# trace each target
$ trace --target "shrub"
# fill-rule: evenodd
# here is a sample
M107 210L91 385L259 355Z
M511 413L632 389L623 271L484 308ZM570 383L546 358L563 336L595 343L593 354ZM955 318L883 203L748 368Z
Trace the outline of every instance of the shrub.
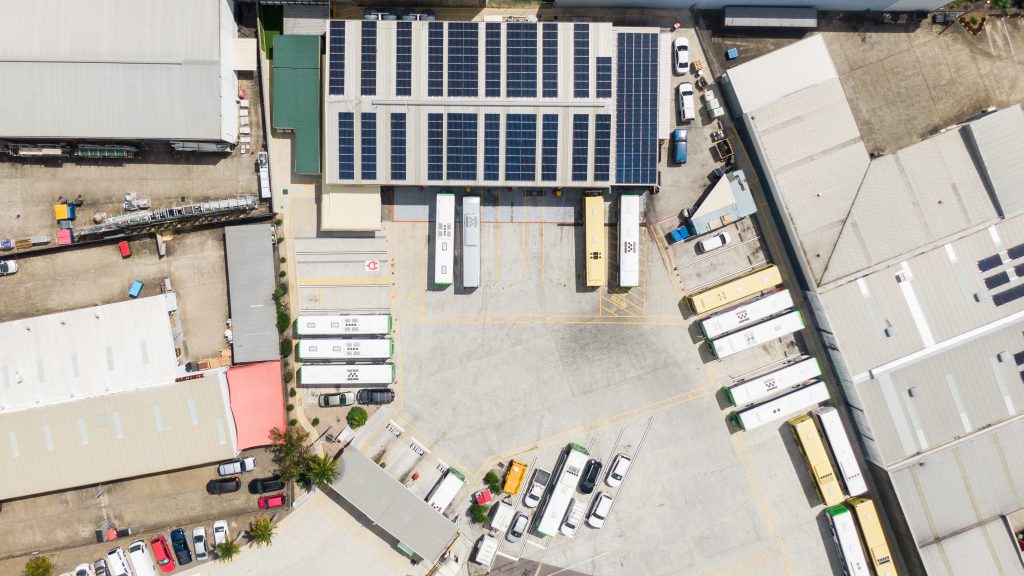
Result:
M484 482L491 491L493 493L497 494L501 492L500 477L493 471L489 471L484 478Z
M361 407L357 406L350 410L347 416L347 423L351 428L356 429L362 426L366 423L368 416L366 410Z
M279 218L275 219L275 224L276 226L280 226L283 224L283 220L282 218Z
M287 331L291 324L291 319L289 315L286 311L279 310L277 314L277 327L278 331L282 334Z
M279 262L283 264L286 263L286 257L282 256L279 258Z
M468 514L471 520L476 523L481 524L485 523L488 519L488 508L480 504L474 503L469 507Z
M294 398L297 394L297 392L295 388L293 386L289 391L289 396Z
M276 241L278 245L284 242L284 238L282 236L278 236Z
M320 422L320 420L318 417L314 417L311 423L314 427L318 426Z
M294 372L290 370L283 372L282 379L285 384L288 384L292 382L294 378ZM292 390L294 391L294 387Z
M286 276L286 272L285 270L281 270L278 275L279 275L279 277L283 278Z
M290 412L294 410L294 405L290 403L288 403L287 406L287 410Z
M282 357L285 358L289 357L292 353L293 349L293 343L289 338L285 338L280 341L280 352Z
M289 426L294 427L298 424L298 420L293 418L289 420Z
M22 572L22 576L52 576L53 566L50 560L47 556L36 556L27 561Z

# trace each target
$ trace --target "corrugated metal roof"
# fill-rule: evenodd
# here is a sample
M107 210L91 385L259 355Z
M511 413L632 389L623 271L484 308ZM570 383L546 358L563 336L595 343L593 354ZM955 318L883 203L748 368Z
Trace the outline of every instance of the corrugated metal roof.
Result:
M724 26L729 27L763 27L786 28L817 28L817 12L816 8L792 7L726 6L724 12Z
M966 131L972 139L983 165L983 171L987 177L1004 215L1011 216L1024 211L1024 149L1021 145L1021 138L1024 133L1024 114L1019 103L983 117L968 124Z
M4 88L0 93L0 136L15 138L176 139L235 141L238 118L224 118L226 104L233 104L237 79L231 69L230 42L236 32L231 12L223 0L150 1L102 0L87 3L59 0L28 2L0 0L0 13L6 15L0 23L0 77L4 77Z
M225 227L225 244L233 338L233 361L239 363L275 360L280 358L275 306L272 297L275 287L275 277L270 224L252 224Z
M274 43L273 78L272 85L273 125L275 129L294 130L294 171L299 174L320 174L320 135L321 124L320 115L320 74L321 60L319 36L297 35L282 35L276 37Z
M1024 567L1018 554L1014 549L1015 545L1002 518L997 518L936 544L924 548L920 551L925 568L929 576L958 576L978 574L997 574L1001 576L1024 576Z
M756 212L756 208L745 174L741 169L722 176L709 193L699 204L690 219L692 227L698 234L707 232L746 217Z
M729 69L727 73L729 82L743 112L747 114L756 113L763 107L804 89L836 79L838 75L821 35L816 34L804 39Z
M432 562L437 559L456 535L457 527L448 519L433 509L422 499L406 488L366 456L351 448L341 452L339 478L330 486L332 490L350 503L377 525L425 560Z
M382 218L380 188L371 186L333 186L327 185L323 191L320 210L321 229L325 231L376 231L381 229Z
M208 372L200 378L138 390L107 395L4 414L0 418L0 472L0 500L4 500L204 464L230 458L236 453L234 426L229 412L226 384L221 372Z
M177 365L171 328L164 295L1 323L0 334L0 414L7 414L13 411L78 400L90 397L161 385L175 378Z

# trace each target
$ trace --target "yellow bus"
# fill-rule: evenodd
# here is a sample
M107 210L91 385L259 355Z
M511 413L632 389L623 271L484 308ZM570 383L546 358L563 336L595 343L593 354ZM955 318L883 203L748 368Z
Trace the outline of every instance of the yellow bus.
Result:
M877 576L897 576L897 571L891 556L889 546L886 539L874 505L870 499L862 498L850 498L847 505L853 510L860 527L868 557L868 562L873 566L874 572Z
M686 296L686 300L690 310L697 314L701 314L725 306L733 304L764 291L772 289L782 284L781 274L776 266L769 265L753 271L743 276L695 293Z
M519 461L512 460L505 477L505 481L503 487L503 491L511 495L516 495L519 491L527 470L527 466Z
M800 449L808 463L808 469L820 498L826 506L834 506L844 501L844 495L827 453L823 442L813 419L806 414L794 418L788 421Z
M603 194L584 197L584 205L586 264L586 286L591 287L603 286L606 282L606 269L605 254L607 244L605 226L605 208Z

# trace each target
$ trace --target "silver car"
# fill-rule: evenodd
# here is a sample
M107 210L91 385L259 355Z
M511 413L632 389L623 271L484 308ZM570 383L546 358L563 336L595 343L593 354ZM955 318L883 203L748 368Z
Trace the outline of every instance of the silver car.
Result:
M254 457L247 457L243 459L238 459L220 464L218 468L218 472L220 476L231 476L254 470L256 466L256 462Z
M206 560L208 556L206 536L204 527L200 526L195 528L192 532L193 547L195 554L196 561Z
M528 524L528 517L524 512L519 512L514 517L506 534L506 540L511 543L516 543L522 538L526 531Z

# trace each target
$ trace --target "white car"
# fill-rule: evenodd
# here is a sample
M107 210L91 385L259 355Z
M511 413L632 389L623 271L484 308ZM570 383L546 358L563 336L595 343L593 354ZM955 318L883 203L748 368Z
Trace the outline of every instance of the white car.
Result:
M695 119L695 107L693 87L691 83L686 82L679 84L677 91L678 97L679 113L681 122L686 123Z
M592 505L591 510L586 522L591 528L599 529L603 526L611 507L613 499L610 495L605 492L600 492Z
M195 557L196 561L207 560L208 554L205 527L199 526L192 531L192 538Z
M213 535L214 545L218 546L224 543L228 540L229 533L228 528L228 523L224 520L219 520L213 523Z
M689 53L689 45L687 36L679 36L673 42L674 66L675 73L680 75L685 74L689 71L690 64Z
M87 563L84 563L77 566L74 571L74 576L95 576L95 573L91 565Z
M726 232L721 233L700 241L698 245L702 253L706 253L722 247L730 243L731 241L731 236Z
M127 558L123 550L118 547L108 551L106 558L106 563L111 576L131 576L132 573L129 567Z
M15 274L18 270L18 265L16 261L10 260L0 260L0 276Z
M218 468L218 472L220 476L231 476L254 470L256 466L255 458L250 456L243 459L238 459L220 464Z
M318 404L321 407L340 407L352 405L356 403L356 393L351 391L338 393L324 394L319 395Z
M631 459L624 454L620 453L614 457L611 465L608 470L605 481L609 487L616 487L620 485L629 469L631 464Z

